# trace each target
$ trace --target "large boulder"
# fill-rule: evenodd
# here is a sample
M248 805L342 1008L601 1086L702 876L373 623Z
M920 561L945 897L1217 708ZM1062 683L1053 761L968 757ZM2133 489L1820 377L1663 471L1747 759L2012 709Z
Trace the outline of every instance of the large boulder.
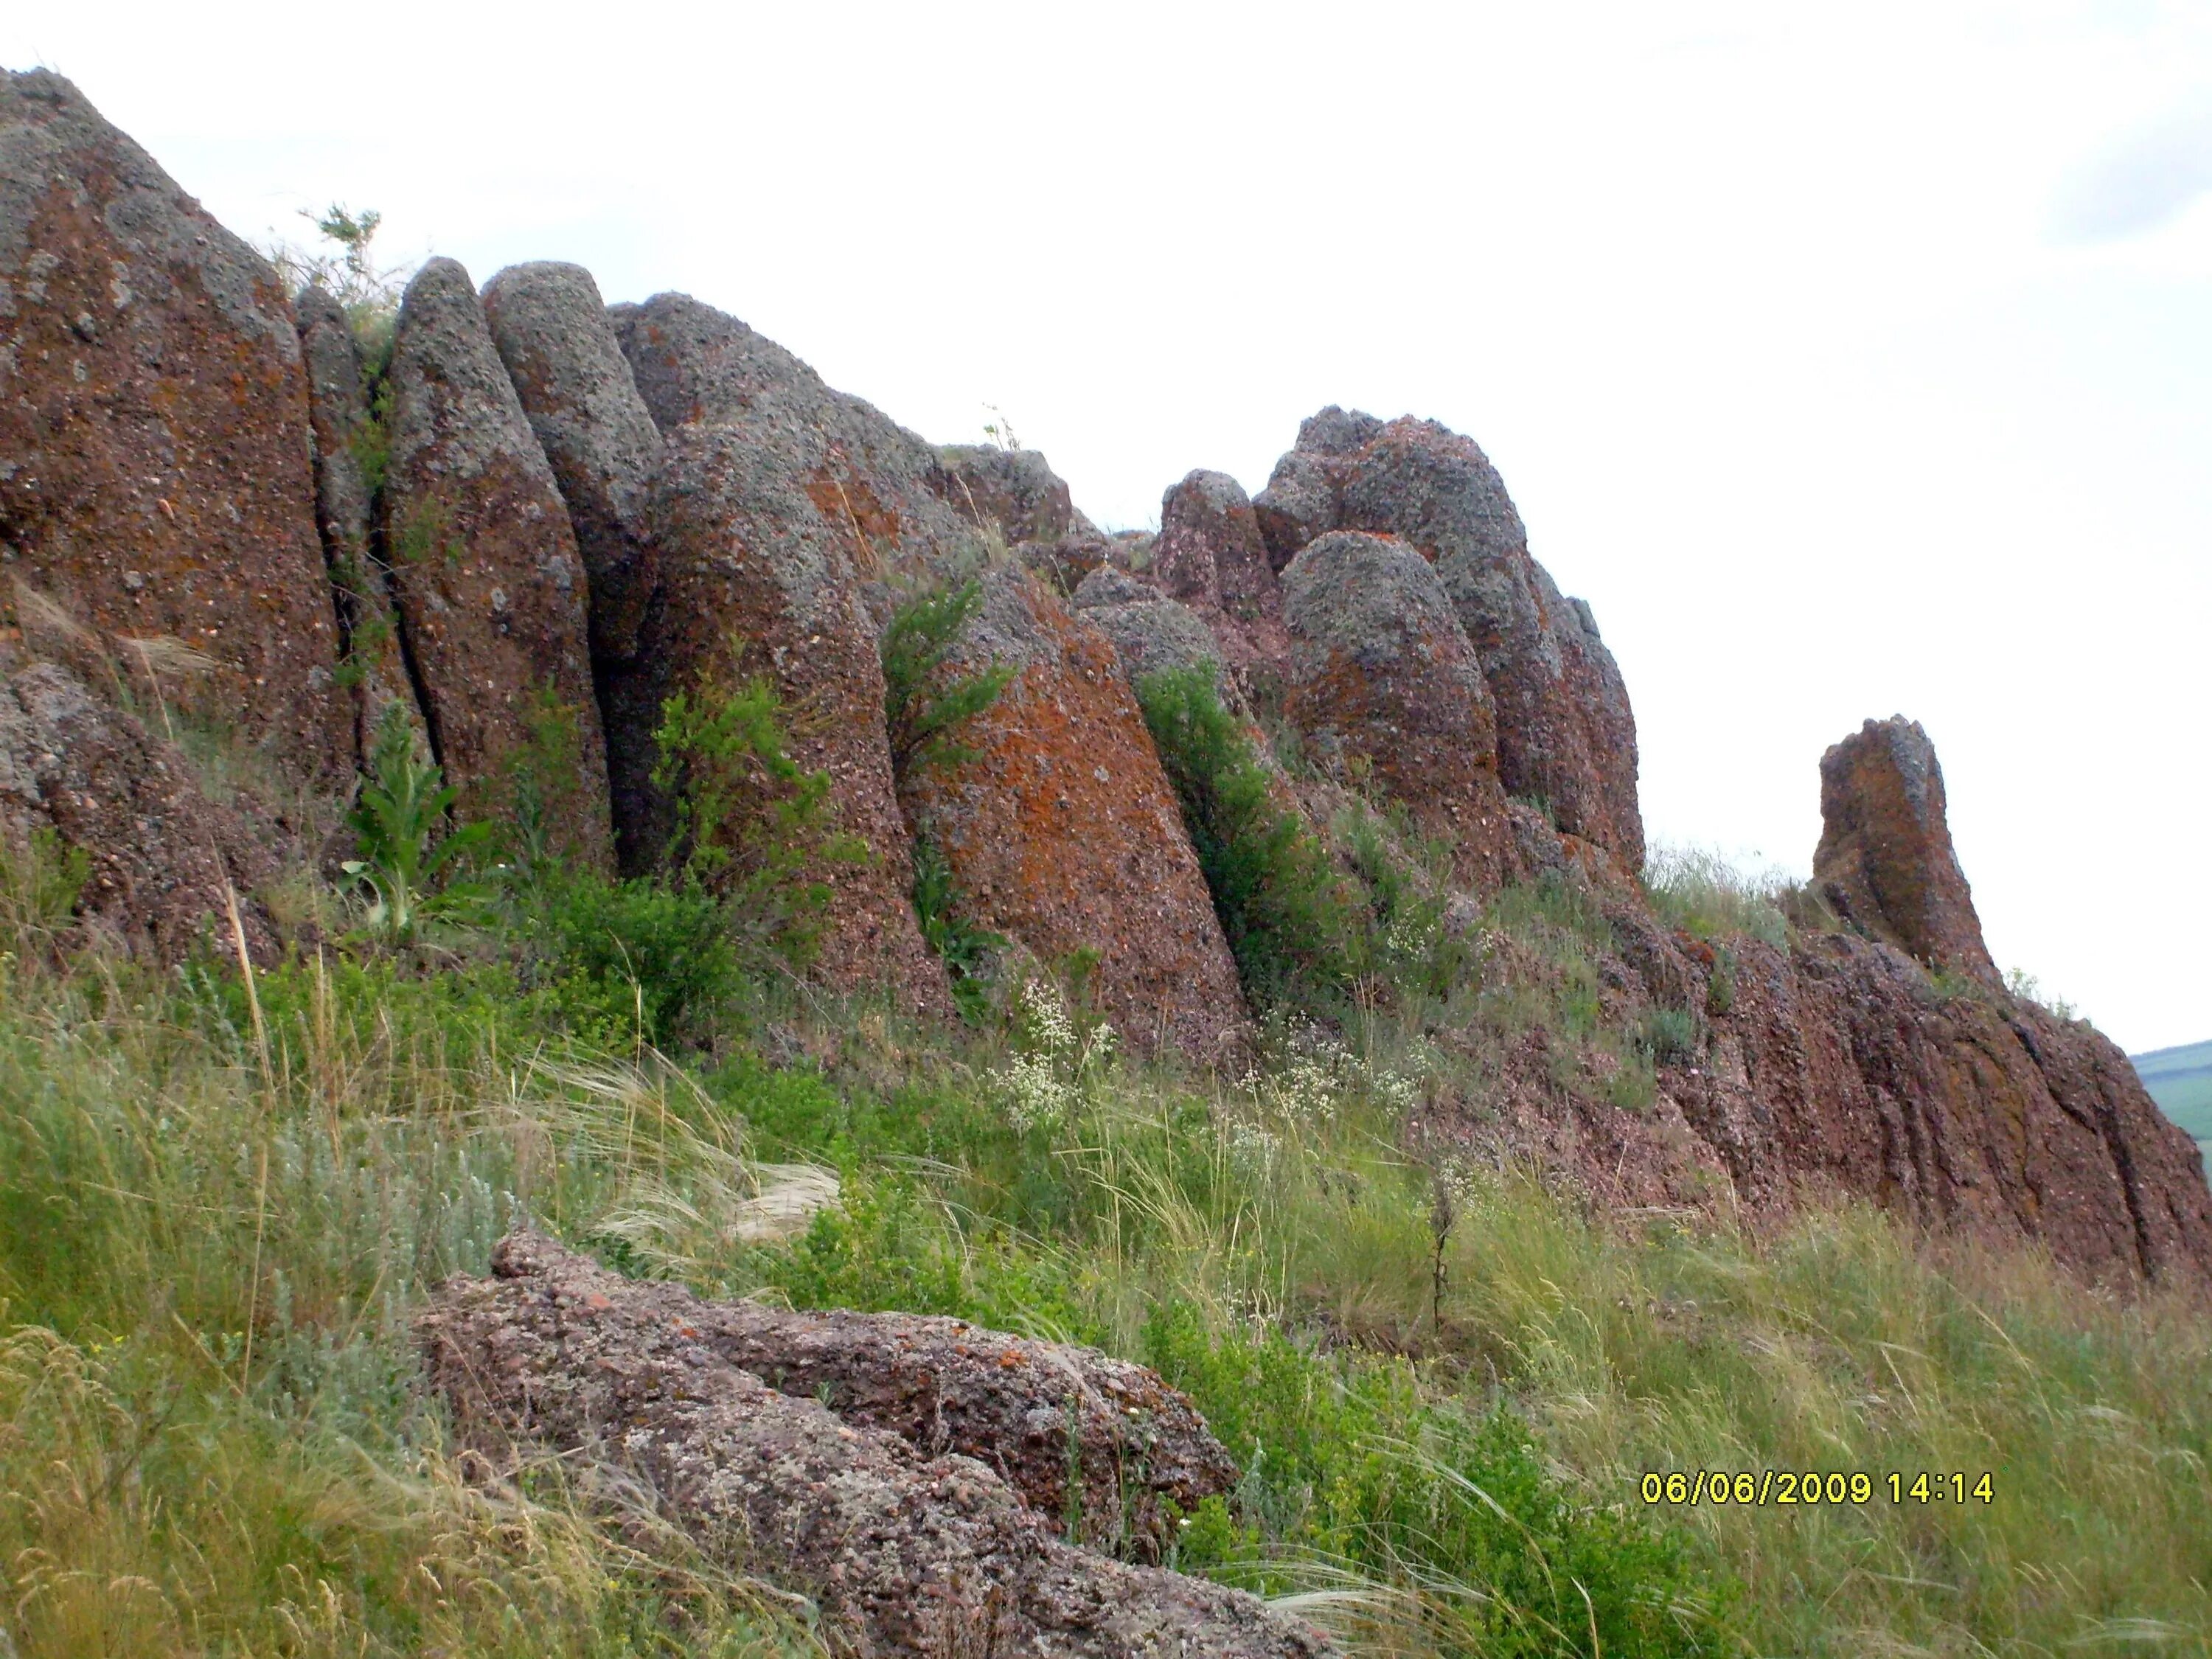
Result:
M1898 714L1885 721L1867 720L1860 731L1828 749L1820 762L1823 833L1813 861L1815 884L1838 915L1868 936L1891 942L1929 967L1970 975L1992 986L2001 984L1949 835L1943 776L1932 745L1920 725Z
M1435 422L1407 418L1388 422L1332 407L1309 419L1254 507L1274 562L1284 565L1307 542L1333 528L1399 535L1435 563L1478 654L1497 709L1498 772L1509 793L1542 800L1561 830L1603 847L1633 871L1644 860L1633 717L1622 679L1587 605L1565 599L1528 551L1525 528L1498 475L1477 445Z
M1041 453L991 446L951 445L939 448L942 492L955 508L977 524L995 524L1008 545L1029 542L1051 543L1073 534L1096 534L1095 528L1073 504L1068 486L1054 474Z
M502 270L484 286L481 297L495 345L566 502L587 579L589 645L602 717L609 734L608 768L613 821L623 867L642 869L646 852L634 832L653 810L652 770L657 758L650 736L660 713L652 694L659 676L640 657L658 586L653 548L646 520L651 483L664 455L663 438L641 397L591 273L576 264L538 261Z
M1172 793L1112 643L1025 570L1009 564L984 576L980 604L946 660L946 672L966 676L1002 665L1016 671L1002 696L958 733L965 756L951 767L921 767L905 781L909 816L945 855L969 921L1000 933L1043 963L1059 964L1083 953L1095 963L1086 981L1093 1004L1140 1048L1171 1042L1196 1056L1211 1056L1247 1028L1236 971Z
M308 287L296 298L295 313L309 388L317 499L325 556L337 603L343 660L339 677L351 684L356 755L366 760L388 710L398 709L422 756L429 755L428 734L409 678L386 569L372 544L374 505L362 454L374 438L359 345L344 309L320 287Z
M217 661L202 714L232 722L308 774L334 779L350 763L350 713L336 682L338 625L318 535L307 378L287 297L269 264L210 217L137 145L106 123L69 82L48 71L0 72L0 563L88 628L126 639L173 639Z
M1315 758L1340 781L1370 782L1406 807L1419 826L1450 842L1461 879L1487 891L1501 880L1508 838L1505 796L1499 784L1495 712L1475 653L1438 574L1409 544L1392 538L1337 531L1306 544L1283 573L1283 616L1291 640L1284 715L1304 735Z
M718 425L742 430L758 455L757 471L778 474L805 495L818 516L843 537L855 568L866 581L902 572L951 574L975 562L980 538L975 526L945 498L949 484L936 449L859 398L831 389L803 361L732 317L683 295L664 293L638 306L617 306L610 312L643 401L665 434L687 425ZM887 592L874 598L880 609L890 603Z
M1334 1650L1314 1631L1247 1594L1158 1568L1131 1566L1066 1542L989 1466L937 1444L918 1445L890 1429L845 1421L819 1401L781 1394L726 1356L708 1333L718 1311L678 1285L629 1282L526 1235L501 1242L489 1279L451 1279L416 1321L430 1382L446 1396L462 1441L505 1474L537 1448L644 1490L659 1515L690 1533L710 1559L747 1573L763 1573L815 1601L829 1650L840 1654L1022 1655L1032 1659L1162 1659L1172 1653L1223 1659L1319 1659Z
M1248 719L1249 710L1227 664L1227 655L1215 633L1198 612L1113 566L1100 566L1082 579L1072 597L1073 608L1111 640L1127 679L1136 688L1149 674L1203 666L1209 672L1225 705Z
M76 906L132 948L165 963L181 959L214 930L216 948L227 954L234 945L228 917L234 903L254 957L266 962L274 953L274 937L252 890L277 872L280 841L272 826L208 798L190 761L175 745L151 735L138 720L91 695L82 683L56 664L18 665L0 687L0 836L11 856L22 856L31 836L44 832L82 857L85 878Z
M588 653L586 577L562 497L495 347L473 285L458 262L441 258L427 263L407 287L398 322L391 367L390 454L384 501L386 546L439 758L470 816L506 817L533 794L552 850L598 868L612 866L605 748Z
M763 449L744 428L698 423L675 428L647 500L647 524L658 550L659 596L650 612L632 726L617 728L615 744L652 747L644 714L678 691L694 698L724 695L757 675L769 678L784 705L792 757L803 768L829 774L835 829L863 844L864 859L824 862L813 872L832 890L817 971L841 989L894 981L915 1006L948 1008L950 994L941 966L921 939L910 902L912 854L896 798L884 714L885 691L876 636L850 555L851 540L774 452ZM674 828L674 803L657 787L641 798L646 811L625 827L636 856L647 866L659 858Z
M1281 589L1251 502L1236 480L1224 472L1194 470L1163 495L1161 526L1147 574L1168 597L1188 605L1204 617L1222 642L1230 665L1247 690L1265 699L1273 695L1285 667L1290 645L1283 626Z

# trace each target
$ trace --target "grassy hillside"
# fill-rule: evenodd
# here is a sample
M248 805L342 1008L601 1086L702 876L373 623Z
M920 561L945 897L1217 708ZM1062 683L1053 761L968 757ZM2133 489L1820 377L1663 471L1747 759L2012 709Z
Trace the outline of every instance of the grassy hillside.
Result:
M15 859L0 881L0 1616L18 1654L769 1655L813 1651L803 1606L708 1559L658 1520L549 1466L515 1483L472 1486L415 1377L408 1315L446 1273L482 1270L492 1239L525 1212L626 1269L815 1305L918 1308L1093 1342L1156 1364L1194 1394L1249 1471L1233 1501L1194 1516L1180 1563L1301 1604L1363 1654L2051 1653L2118 1644L2212 1652L2204 1469L2212 1452L2212 1324L2184 1308L2088 1298L2033 1261L1922 1248L1871 1212L1816 1212L1771 1236L1660 1216L1614 1224L1506 1172L1417 1168L1394 1149L1425 1076L1418 1006L1321 1031L1279 1027L1265 1066L1241 1084L1127 1061L1042 988L952 1035L915 1030L878 1005L821 1003L772 973L725 981L679 1060L643 1043L635 987L616 997L532 900L405 942L337 944L250 979L217 950L169 975L62 943L69 875ZM1871 1475L1869 1502L1815 1506L1645 1505L1646 1474L1765 1471ZM763 1159L836 1170L842 1200L780 1243L748 1228ZM1525 890L1503 897L1488 923L1547 951L1577 949L1556 897ZM1991 1477L1991 1501L1914 1498L1920 1472Z
M2163 1049L2130 1058L2146 1088L2167 1115L2199 1141L2212 1141L2212 1042Z

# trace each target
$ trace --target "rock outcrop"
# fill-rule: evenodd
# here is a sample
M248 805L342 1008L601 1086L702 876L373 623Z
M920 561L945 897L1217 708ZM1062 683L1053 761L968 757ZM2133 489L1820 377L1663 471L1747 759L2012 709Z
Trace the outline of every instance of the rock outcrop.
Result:
M641 873L650 850L638 833L653 811L653 769L658 758L651 737L660 715L654 692L662 677L641 659L659 584L647 515L651 484L664 457L662 436L639 393L592 277L578 265L543 261L507 268L487 283L481 296L491 336L567 506L587 580L589 649L603 723L609 735L608 769L613 823L623 869Z
M1290 644L1284 628L1282 592L1253 507L1237 481L1224 473L1195 470L1164 495L1161 526L1146 574L1166 596L1193 607L1215 632L1241 686L1263 701L1271 700L1285 669Z
M564 502L495 346L472 283L456 261L432 259L410 282L400 309L391 366L390 455L384 500L386 546L438 757L471 816L505 818L532 799L553 852L594 867L612 866L605 748L587 647L587 580Z
M862 842L865 857L822 865L814 873L831 890L817 971L841 989L896 982L913 1006L938 1012L951 1006L942 966L921 939L911 904L912 854L897 802L884 714L885 692L875 631L850 555L851 541L821 510L805 487L747 428L706 422L675 428L649 497L647 520L659 556L659 591L645 638L638 714L679 691L695 698L726 695L759 674L770 678L785 708L791 757L805 769L828 772L836 830ZM659 793L625 831L645 863L658 859L674 828L672 803ZM617 743L651 743L649 730L623 729Z
M860 398L830 388L807 364L738 320L685 295L669 294L611 313L643 401L665 434L690 424L742 429L759 472L802 493L829 533L843 538L848 556L864 580L894 572L956 574L975 560L979 536L973 524L945 498L949 483L934 448Z
M1437 573L1407 544L1391 538L1339 531L1308 543L1282 574L1282 612L1291 640L1284 715L1304 737L1310 754L1339 781L1369 781L1407 808L1418 825L1452 843L1458 877L1480 892L1494 891L1503 877L1509 842L1505 798L1499 783L1495 714L1478 659Z
M0 71L0 565L90 629L125 639L177 641L216 662L201 711L271 745L299 771L334 779L351 763L350 714L335 681L338 628L317 531L307 380L288 299L269 264L209 216L60 76Z
M1214 632L1197 612L1113 566L1101 566L1082 579L1073 597L1073 609L1109 638L1133 689L1151 673L1205 666L1213 674L1217 691L1233 711L1249 718L1243 693L1227 666L1227 655Z
M1128 1040L1146 1049L1171 1042L1195 1057L1209 1057L1244 1032L1245 1017L1235 969L1170 789L1112 644L1024 569L1006 565L984 576L981 605L947 659L947 672L966 675L1005 664L1017 672L1000 699L960 732L968 757L949 769L923 768L907 783L908 815L945 854L969 919L1051 965L1090 952L1089 996Z
M953 507L978 524L995 524L1009 545L1029 542L1050 543L1072 535L1096 535L1095 527L1073 504L1068 486L1054 473L1043 456L1037 452L988 446L955 445L939 447L942 493Z
M631 1283L526 1235L502 1242L490 1280L453 1279L416 1322L431 1379L450 1401L459 1431L483 1455L507 1463L522 1442L614 1466L645 1485L665 1512L732 1565L767 1573L817 1600L832 1649L859 1653L1024 1654L1041 1659L1154 1659L1169 1653L1200 1653L1228 1659L1316 1659L1332 1650L1320 1636L1242 1593L1154 1568L1128 1566L1065 1542L987 1466L965 1456L926 1451L890 1430L850 1425L818 1403L780 1393L719 1352L708 1331L713 1311L678 1286Z
M1602 847L1635 871L1644 859L1633 717L1622 679L1587 605L1565 599L1528 552L1526 532L1498 475L1477 445L1434 422L1405 419L1389 422L1332 408L1310 418L1254 507L1273 562L1280 568L1308 541L1332 528L1401 536L1436 565L1477 653L1497 710L1498 770L1507 793L1542 801L1560 830Z
M1899 715L1884 721L1867 720L1861 730L1828 750L1821 760L1823 835L1814 859L1814 881L1838 915L1866 935L1895 945L1929 967L1970 975L1994 987L2002 985L1951 841L1943 778L1932 746L1921 726Z
M233 947L228 908L234 901L253 956L264 963L274 956L273 937L252 889L276 872L279 842L270 828L208 799L189 760L174 745L151 736L138 720L91 695L83 684L56 664L19 666L0 687L0 833L16 854L41 830L83 856L85 879L76 906L131 948L166 963L182 958L213 928L216 947L227 955Z
M297 323L308 382L317 500L325 556L340 624L343 679L350 679L355 724L354 752L365 761L387 711L396 708L413 734L419 755L430 755L428 735L410 678L386 569L373 545L374 502L360 453L373 436L359 347L345 311L321 288L309 287L295 301Z
M826 1405L848 1424L894 1432L928 1456L951 1452L986 1464L1052 1528L1076 1532L1068 1541L1121 1548L1157 1560L1172 1540L1176 1516L1233 1487L1240 1471L1187 1399L1147 1369L1073 1345L1042 1342L977 1328L963 1321L890 1313L805 1313L743 1300L698 1304L690 1318L708 1349L784 1394Z

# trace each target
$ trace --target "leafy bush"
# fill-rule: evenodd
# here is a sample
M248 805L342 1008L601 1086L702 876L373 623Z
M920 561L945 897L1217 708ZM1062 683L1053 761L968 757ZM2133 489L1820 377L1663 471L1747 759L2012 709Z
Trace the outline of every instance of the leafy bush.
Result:
M981 602L981 580L973 578L959 585L922 592L900 607L884 632L879 647L885 687L885 721L895 774L902 781L921 766L953 767L969 757L953 735L959 726L994 704L1017 672L1008 664L948 679L942 672L945 659Z
M678 888L693 884L719 902L733 938L756 959L777 955L796 967L812 959L830 889L819 875L823 864L865 860L865 845L830 828L830 780L827 771L805 769L790 757L782 701L770 679L758 675L738 687L706 684L667 698L655 736L659 755L652 780L676 800L675 830L665 856L665 878Z
M1312 1001L1345 990L1355 978L1358 920L1322 845L1297 817L1278 805L1249 739L1220 700L1212 672L1204 665L1147 674L1138 684L1139 702L1175 793L1246 993L1262 1004Z
M668 884L645 878L611 881L589 872L548 884L538 911L538 933L558 974L591 988L603 1009L659 1048L701 1043L711 1038L717 1018L744 985L744 975L723 907L693 880Z
M372 932L398 940L412 937L420 923L480 896L476 887L453 879L490 838L489 827L477 823L445 827L459 791L444 783L440 768L419 757L404 713L397 703L386 706L370 755L370 771L349 817L360 855L343 866L370 895L366 920Z

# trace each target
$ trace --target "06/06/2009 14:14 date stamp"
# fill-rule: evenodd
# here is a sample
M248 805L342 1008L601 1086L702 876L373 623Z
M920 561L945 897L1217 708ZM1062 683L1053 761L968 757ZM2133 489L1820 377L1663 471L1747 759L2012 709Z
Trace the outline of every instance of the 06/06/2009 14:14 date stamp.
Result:
M1810 1505L1863 1505L1881 1500L1894 1504L1994 1503L1994 1475L1989 1471L1856 1472L1768 1469L1760 1471L1644 1472L1640 1481L1640 1495L1645 1504L1766 1507Z

